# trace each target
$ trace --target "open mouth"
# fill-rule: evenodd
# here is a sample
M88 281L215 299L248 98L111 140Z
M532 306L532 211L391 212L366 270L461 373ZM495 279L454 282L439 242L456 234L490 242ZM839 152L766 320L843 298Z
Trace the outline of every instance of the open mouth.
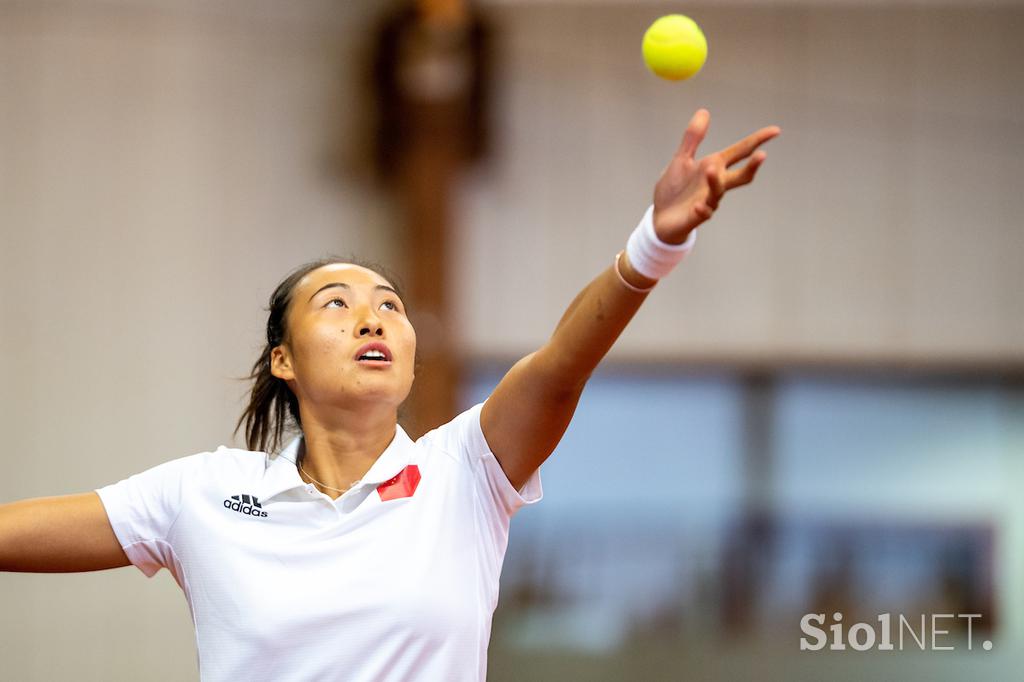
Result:
M391 352L384 343L371 343L361 347L354 358L358 363L373 366L387 366L391 364L392 359Z

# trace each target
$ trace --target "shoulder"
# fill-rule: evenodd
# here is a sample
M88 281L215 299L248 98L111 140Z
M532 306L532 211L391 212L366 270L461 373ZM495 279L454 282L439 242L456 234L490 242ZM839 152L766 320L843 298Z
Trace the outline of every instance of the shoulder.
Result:
M416 441L417 446L439 450L456 459L463 461L474 457L479 458L489 451L480 426L480 412L484 402L480 402L461 412L448 422L426 433Z
M192 454L165 461L144 472L151 475L162 477L187 478L197 480L214 480L229 477L261 476L265 469L267 460L266 453L247 450L221 445L214 450Z
M255 474L262 475L269 462L268 454L260 451L252 451L223 445L219 445L215 450L194 455L197 459L194 465L205 470L219 472L227 474Z

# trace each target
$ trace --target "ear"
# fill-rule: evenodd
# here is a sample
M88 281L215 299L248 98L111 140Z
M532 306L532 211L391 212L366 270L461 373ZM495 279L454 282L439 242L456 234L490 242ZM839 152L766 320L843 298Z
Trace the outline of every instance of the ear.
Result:
M270 364L272 375L286 381L294 379L294 372L292 366L290 353L285 345L281 344L272 349L271 353Z

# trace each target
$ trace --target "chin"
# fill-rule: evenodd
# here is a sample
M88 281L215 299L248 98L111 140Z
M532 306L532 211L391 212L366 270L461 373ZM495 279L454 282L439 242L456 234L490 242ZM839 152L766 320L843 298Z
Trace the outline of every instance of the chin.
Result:
M351 391L346 392L347 396L356 398L361 401L370 401L390 405L396 407L404 402L409 393L408 390L403 391L400 387L392 385L371 385L376 382L367 382L360 386L352 387Z

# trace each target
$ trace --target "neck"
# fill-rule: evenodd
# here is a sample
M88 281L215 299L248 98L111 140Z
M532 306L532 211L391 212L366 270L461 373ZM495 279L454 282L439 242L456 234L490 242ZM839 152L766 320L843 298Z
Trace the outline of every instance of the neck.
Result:
M345 491L353 482L362 478L391 443L397 432L397 411L385 411L345 413L326 420L322 415L302 414L304 452L298 461L307 475L323 485ZM336 491L322 490L333 497L342 494Z

